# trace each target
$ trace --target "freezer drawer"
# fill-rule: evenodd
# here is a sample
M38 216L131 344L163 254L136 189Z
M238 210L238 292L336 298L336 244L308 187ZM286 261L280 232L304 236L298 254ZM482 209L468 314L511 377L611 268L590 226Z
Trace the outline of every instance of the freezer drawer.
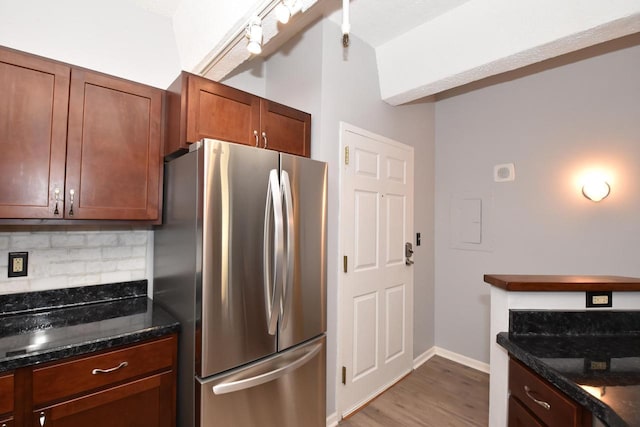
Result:
M326 386L325 382L326 338L322 336L314 340L274 356L228 373L205 380L197 379L200 405L199 411L200 421L197 425L205 426L264 427L297 427L301 426L318 427L326 425Z

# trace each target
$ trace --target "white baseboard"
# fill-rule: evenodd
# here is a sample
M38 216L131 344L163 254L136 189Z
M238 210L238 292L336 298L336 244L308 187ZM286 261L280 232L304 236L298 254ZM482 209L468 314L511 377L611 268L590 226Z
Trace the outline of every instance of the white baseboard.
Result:
M433 357L436 353L436 347L434 346L423 353L413 360L413 367L414 371L416 369Z
M339 419L337 412L335 412L326 417L326 426L329 427L334 427L338 425Z
M449 350L436 346L435 345L414 359L413 365L413 369L416 369L436 355L443 357L447 359L477 370L486 373L490 373L490 365Z
M486 363L482 362L440 347L434 346L433 349L435 349L435 354L450 360L461 364L479 371L489 374L490 372L490 365Z

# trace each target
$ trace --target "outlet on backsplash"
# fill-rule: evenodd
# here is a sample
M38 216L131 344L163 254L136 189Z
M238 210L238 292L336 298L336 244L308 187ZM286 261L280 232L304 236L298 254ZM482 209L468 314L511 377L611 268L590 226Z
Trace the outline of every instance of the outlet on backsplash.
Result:
M8 277L23 277L28 275L28 252L9 252L8 257Z

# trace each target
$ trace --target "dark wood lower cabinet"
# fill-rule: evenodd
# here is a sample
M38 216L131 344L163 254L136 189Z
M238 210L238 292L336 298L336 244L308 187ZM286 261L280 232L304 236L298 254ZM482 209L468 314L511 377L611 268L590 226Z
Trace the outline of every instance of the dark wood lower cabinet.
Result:
M592 417L591 413L544 379L515 359L511 358L509 362L509 389L510 393L509 402L508 427L592 427Z
M172 335L139 343L35 366L19 368L12 375L12 389L0 396L5 404L0 407L0 427L176 427L176 417L177 335ZM16 402L10 413L5 399L8 395ZM0 386L8 384L7 377L0 377Z
M170 427L175 425L171 401L173 384L173 375L169 373L164 373L66 401L33 412L33 427Z

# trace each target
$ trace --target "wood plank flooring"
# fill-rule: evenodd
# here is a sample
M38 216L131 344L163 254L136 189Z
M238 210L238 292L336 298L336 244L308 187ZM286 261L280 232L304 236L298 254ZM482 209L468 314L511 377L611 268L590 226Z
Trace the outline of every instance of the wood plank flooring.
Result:
M355 414L339 423L339 427L411 427L416 426L439 427L487 426L489 407L489 375L441 357L435 356Z

